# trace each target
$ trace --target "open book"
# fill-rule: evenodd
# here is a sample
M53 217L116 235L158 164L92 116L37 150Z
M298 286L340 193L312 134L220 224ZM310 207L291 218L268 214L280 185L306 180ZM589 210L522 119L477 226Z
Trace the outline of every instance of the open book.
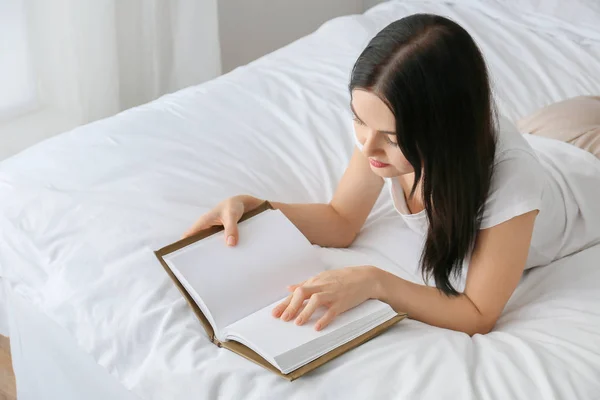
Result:
M327 326L318 332L314 328L315 323L327 310L322 306L300 327L293 320L287 321L272 316L272 310L290 294L285 286L303 281L327 269L319 259L317 250L279 210L273 210L267 201L260 207L244 215L239 224L239 243L234 247L226 246L221 227L213 227L158 250L155 254L201 321L210 339L220 347L224 347L290 380L294 379L377 335L406 316L395 312L388 304L371 299L339 315Z

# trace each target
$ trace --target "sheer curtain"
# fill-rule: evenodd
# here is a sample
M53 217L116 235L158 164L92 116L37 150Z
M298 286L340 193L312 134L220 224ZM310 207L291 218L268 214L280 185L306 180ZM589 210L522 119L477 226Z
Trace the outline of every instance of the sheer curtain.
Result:
M167 93L214 78L221 73L221 64L218 31L217 0L96 0L92 1L70 0L0 0L0 110L0 160L39 140L81 124L112 115L127 108L147 102Z

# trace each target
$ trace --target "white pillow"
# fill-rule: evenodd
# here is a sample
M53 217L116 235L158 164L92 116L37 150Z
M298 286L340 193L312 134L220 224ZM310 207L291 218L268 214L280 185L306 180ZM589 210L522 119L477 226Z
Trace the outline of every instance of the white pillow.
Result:
M517 9L521 12L526 13L543 14L549 16L580 26L586 25L597 29L600 25L600 1L596 0L515 0L482 0L482 2L487 2L497 4L514 10Z

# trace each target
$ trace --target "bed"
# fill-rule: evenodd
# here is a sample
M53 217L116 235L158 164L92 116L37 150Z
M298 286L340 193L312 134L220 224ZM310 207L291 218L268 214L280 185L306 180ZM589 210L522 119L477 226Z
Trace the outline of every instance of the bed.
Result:
M0 276L19 399L302 399L309 398L480 399L598 399L600 394L600 245L526 273L491 334L470 336L406 319L376 339L332 361L307 376L291 383L228 351L214 346L153 255L153 251L178 239L193 221L223 198L241 193L284 202L328 202L351 155L353 143L347 84L352 63L371 37L389 22L415 12L429 12L450 16L472 33L489 64L499 111L514 121L548 103L576 95L600 93L600 32L590 24L576 24L552 15L520 11L495 1L389 1L361 14L329 20L315 32L271 54L209 82L195 86L54 137L0 163ZM418 282L416 242L395 216L390 198L383 191L356 242L349 249L319 249L332 267L370 263Z

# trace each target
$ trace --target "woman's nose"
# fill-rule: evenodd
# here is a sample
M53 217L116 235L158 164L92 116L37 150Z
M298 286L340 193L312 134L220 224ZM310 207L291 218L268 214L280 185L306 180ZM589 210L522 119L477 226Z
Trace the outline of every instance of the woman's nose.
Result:
M366 136L365 141L363 145L363 152L367 157L376 155L377 151L379 150L378 137L377 132L373 131L369 131Z

